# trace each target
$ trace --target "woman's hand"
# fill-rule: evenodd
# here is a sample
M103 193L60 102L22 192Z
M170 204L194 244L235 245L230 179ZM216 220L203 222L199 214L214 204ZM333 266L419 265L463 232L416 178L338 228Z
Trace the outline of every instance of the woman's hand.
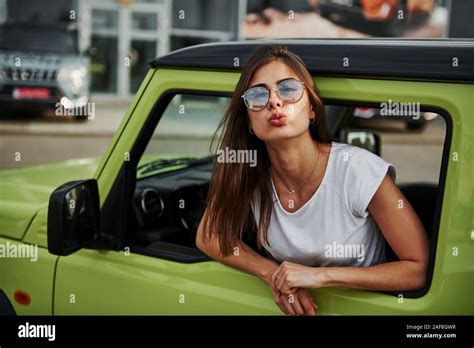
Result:
M281 292L288 292L292 293L296 288L321 288L327 284L328 280L326 269L322 267L315 268L292 263L284 261L272 275L272 286Z
M288 294L283 293L272 287L271 288L273 297L277 305L282 311L284 313L288 315L316 315L317 305L315 304L311 294L309 290L301 288L297 289L292 293Z

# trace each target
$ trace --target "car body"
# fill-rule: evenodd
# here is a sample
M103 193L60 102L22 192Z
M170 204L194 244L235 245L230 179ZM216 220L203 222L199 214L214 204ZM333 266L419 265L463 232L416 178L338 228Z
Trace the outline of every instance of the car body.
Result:
M336 288L312 289L322 315L474 315L473 283L474 275L473 165L474 131L472 96L474 92L474 43L466 41L299 40L210 43L176 51L154 60L108 149L101 159L75 161L0 172L0 245L12 244L38 246L37 261L13 257L0 259L0 308L11 314L70 315L74 314L229 315L277 315L281 313L273 300L269 287L263 280L210 259L193 246L196 223L203 206L197 207L187 215L174 210L173 204L184 195L192 195L195 203L204 197L210 179L211 165L186 158L178 162L141 157L167 105L176 93L231 96L239 78L242 64L256 46L269 42L283 43L305 61L328 108L328 119L332 133L341 136L346 130L351 112L336 112L338 108L372 106L387 100L415 101L445 117L447 128L439 184L434 186L416 182L401 188L422 219L430 239L430 259L427 285L416 291L381 292ZM166 204L172 212L156 214L158 223L150 227L136 222L136 212L140 213L140 199L156 208ZM457 70L449 67L453 55L466 63ZM435 63L426 65L419 57L433 56L437 52ZM395 55L402 58L395 65L382 58ZM352 63L348 68L341 65L348 53ZM137 168L153 168L150 173L137 173ZM132 231L140 233L141 241L128 233Z
M16 111L27 110L33 111L62 108L66 111L77 111L87 105L89 97L89 74L88 69L89 59L78 52L77 42L74 31L70 30L66 27L43 24L36 24L17 22L8 22L0 26L0 104L3 110L12 110Z

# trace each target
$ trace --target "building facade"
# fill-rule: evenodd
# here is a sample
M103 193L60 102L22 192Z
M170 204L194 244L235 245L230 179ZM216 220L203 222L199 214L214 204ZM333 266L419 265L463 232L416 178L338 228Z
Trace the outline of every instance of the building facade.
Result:
M29 0L0 0L0 23L7 21L32 21L50 24L67 25L69 29L76 31L78 50L90 55L91 91L96 96L108 95L112 96L129 97L136 92L148 68L147 62L155 57L176 49L200 43L233 40L239 39L238 23L246 12L246 1L242 0L104 0L43 0L39 1Z
M147 62L155 57L180 48L202 43L243 39L240 35L247 13L261 13L264 9L272 7L286 13L290 10L296 12L314 11L318 0L60 0L0 0L0 23L11 21L43 22L49 24L67 25L76 34L78 50L90 56L91 93L97 96L129 97L135 93L148 69ZM450 20L444 35L450 37L474 37L474 26L467 25L474 10L474 1L435 0L439 6L444 6L449 9Z

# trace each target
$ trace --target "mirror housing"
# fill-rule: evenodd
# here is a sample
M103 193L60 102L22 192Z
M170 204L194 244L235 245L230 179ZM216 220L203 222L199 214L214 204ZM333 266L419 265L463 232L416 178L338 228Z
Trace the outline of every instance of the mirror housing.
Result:
M361 130L348 130L346 137L346 142L351 145L360 147L365 149L379 156L380 156L380 146L381 144L380 137L377 133L369 131Z
M48 249L51 254L63 256L68 255L80 249L89 243L99 239L100 229L100 207L97 181L93 179L68 182L54 190L50 197L48 211L47 233L48 237Z

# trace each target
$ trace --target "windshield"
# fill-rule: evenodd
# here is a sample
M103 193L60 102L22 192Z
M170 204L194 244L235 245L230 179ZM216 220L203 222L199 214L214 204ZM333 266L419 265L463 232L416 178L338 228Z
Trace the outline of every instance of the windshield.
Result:
M43 51L47 51L61 53L75 53L75 47L72 33L65 30L36 27L25 27L20 26L16 27L0 27L0 49L5 50Z

